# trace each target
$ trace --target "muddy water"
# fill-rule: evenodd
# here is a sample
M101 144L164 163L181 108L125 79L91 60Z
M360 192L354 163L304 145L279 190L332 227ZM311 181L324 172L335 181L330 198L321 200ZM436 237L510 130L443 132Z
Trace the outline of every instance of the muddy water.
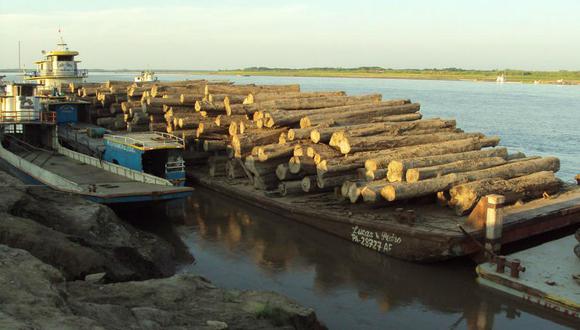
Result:
M391 328L402 329L433 328L481 329L490 328L513 329L545 329L574 327L570 322L478 286L475 281L474 264L469 260L464 259L432 265L421 265L393 259L352 244L347 241L286 219L267 211L252 207L214 192L199 188L187 203L174 203L164 212L148 216L163 221L171 220L176 226L167 229L174 234L173 240L178 242L182 254L192 253L197 261L193 264L184 264L179 272L193 272L207 277L219 286L242 289L271 290L284 294L307 306L314 308L321 319L332 329L380 329Z

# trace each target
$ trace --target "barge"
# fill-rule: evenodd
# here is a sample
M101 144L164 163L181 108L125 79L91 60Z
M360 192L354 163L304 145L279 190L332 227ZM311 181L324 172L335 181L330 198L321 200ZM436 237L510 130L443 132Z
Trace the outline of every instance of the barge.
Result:
M187 169L187 177L195 183L233 198L238 199L269 211L274 215L284 217L309 225L385 255L405 260L420 262L432 262L465 256L476 256L482 253L486 238L485 218L468 221L469 216L458 216L449 209L442 208L435 203L398 205L390 207L371 208L367 205L352 204L337 200L333 195L329 193L285 196L268 195L261 191L257 190L244 179L229 179L225 177L210 177L206 168L194 168ZM549 199L535 200L521 206L504 207L503 222L503 234L499 242L503 245L513 243L554 230L571 226L577 226L580 222L580 191L577 187L569 186L560 194Z
M572 235L522 251L477 266L476 270L478 274L477 282L488 289L496 290L515 298L521 299L531 304L547 309L576 320L580 320L580 261L573 251L575 246L578 242Z

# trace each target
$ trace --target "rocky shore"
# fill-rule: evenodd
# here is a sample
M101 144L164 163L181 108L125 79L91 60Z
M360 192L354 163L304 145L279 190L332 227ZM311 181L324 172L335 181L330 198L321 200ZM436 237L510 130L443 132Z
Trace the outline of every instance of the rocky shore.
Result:
M57 192L45 187L28 186L0 170L0 329L250 329L286 328L291 329L319 329L324 327L317 319L313 310L303 307L276 293L268 292L225 290L215 287L207 279L191 274L176 274L175 249L166 241L150 233L142 231L123 221L108 207L90 202L76 196Z

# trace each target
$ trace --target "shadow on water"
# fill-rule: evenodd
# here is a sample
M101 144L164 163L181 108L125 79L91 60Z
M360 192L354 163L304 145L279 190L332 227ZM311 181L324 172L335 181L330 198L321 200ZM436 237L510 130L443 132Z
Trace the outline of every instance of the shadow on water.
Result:
M309 227L201 188L196 188L194 195L184 203L169 203L164 207L129 212L123 216L143 228L166 238L177 248L182 272L191 272L207 277L219 286L230 288L278 291L315 310L319 317L331 328L357 329L362 328L456 328L460 329L513 328L548 328L573 327L570 322L495 292L479 287L475 281L474 265L470 260L462 259L428 265L415 264L390 258ZM191 255L195 255L196 263L191 263Z

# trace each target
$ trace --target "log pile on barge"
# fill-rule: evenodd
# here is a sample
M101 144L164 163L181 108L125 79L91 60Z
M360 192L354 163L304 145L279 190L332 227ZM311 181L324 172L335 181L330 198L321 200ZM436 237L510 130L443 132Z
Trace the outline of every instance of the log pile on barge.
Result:
M499 146L500 138L476 132L463 132L454 119L438 118L423 118L419 104L406 99L383 100L380 94L351 96L341 91L302 92L299 85L238 85L222 81L187 81L142 83L110 82L96 86L70 86L70 90L96 105L95 113L101 123L110 122L113 129L165 131L181 137L187 142L186 163L191 167L204 168L216 182L224 180L232 185L247 184L267 198L273 197L309 200L322 195L338 204L351 205L372 210L382 209L399 214L411 205L440 205L461 216L470 214L487 195L500 194L505 196L506 204L521 204L534 200L548 199L561 191L563 183L553 174L559 170L559 160L554 157L527 156L521 153L509 153L507 148Z

